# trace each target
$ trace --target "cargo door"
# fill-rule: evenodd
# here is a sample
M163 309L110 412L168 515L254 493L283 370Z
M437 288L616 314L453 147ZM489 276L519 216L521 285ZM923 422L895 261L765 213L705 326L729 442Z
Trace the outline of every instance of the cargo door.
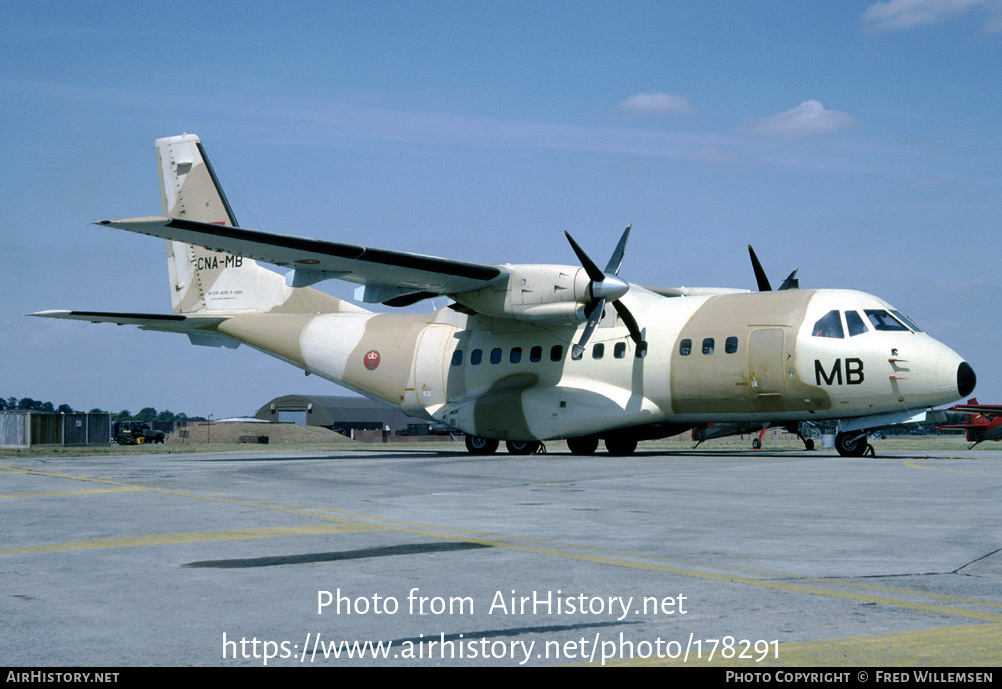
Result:
M755 328L749 333L747 355L749 389L754 396L773 395L782 395L786 393L785 358L785 329L777 327Z
M415 392L418 402L424 407L440 405L446 402L446 380L448 360L452 347L452 335L454 327L450 325L435 324L427 327L422 331L418 341L414 372Z

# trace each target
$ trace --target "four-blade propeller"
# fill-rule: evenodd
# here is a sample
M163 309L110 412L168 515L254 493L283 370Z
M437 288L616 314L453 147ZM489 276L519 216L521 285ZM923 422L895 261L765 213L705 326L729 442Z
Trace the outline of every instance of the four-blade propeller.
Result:
M618 277L631 227L626 228L606 266L605 271L600 270L566 230L565 235L589 278L588 293L591 299L585 306L586 326L578 342L573 345L572 358L580 358L602 317L606 302L611 301L618 314L628 329L632 338L640 349L644 346L642 334L636 320L630 311L620 300L630 289L627 282Z
M758 258L751 245L748 245L749 253L757 283L758 289L761 292L772 291L772 287ZM799 289L799 281L796 275L799 269L794 269L778 289L780 290Z

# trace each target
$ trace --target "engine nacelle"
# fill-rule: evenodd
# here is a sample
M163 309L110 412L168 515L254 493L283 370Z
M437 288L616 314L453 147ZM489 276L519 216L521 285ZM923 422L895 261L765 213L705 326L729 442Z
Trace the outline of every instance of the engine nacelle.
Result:
M584 306L591 298L588 288L591 281L583 269L562 265L528 264L509 267L510 272L507 280L474 291L449 295L458 303L479 313L490 316L503 317L529 322L545 322L576 323L585 321Z

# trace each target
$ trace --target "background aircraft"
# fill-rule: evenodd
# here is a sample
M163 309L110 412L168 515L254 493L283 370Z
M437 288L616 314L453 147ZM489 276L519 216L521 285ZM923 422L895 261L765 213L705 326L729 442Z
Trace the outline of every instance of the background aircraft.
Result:
M979 404L977 398L971 398L966 404L956 405L945 411L967 413L967 423L961 424L950 424L938 426L939 429L956 428L966 430L966 439L973 443L972 447L986 440L1002 440L1002 405L993 405Z
M466 433L470 453L491 454L505 440L510 452L533 452L543 440L565 438L573 453L592 453L602 440L610 454L631 454L640 440L670 436L707 423L788 424L825 419L842 419L835 446L842 455L862 455L871 430L924 417L927 409L969 395L976 381L972 367L878 297L851 290L795 290L795 270L780 289L772 292L752 251L760 292L713 288L654 288L630 283L620 277L631 228L626 228L603 269L565 232L579 266L544 264L480 264L239 228L198 138L187 134L156 140L163 215L98 223L166 239L173 314L46 311L30 315L135 325L145 329L187 334L193 344L220 347L250 346L293 365L419 417L441 422ZM402 306L443 294L455 302L430 313L375 313L309 287L331 277L359 284L356 296L362 302ZM257 265L259 260L286 268L285 277Z

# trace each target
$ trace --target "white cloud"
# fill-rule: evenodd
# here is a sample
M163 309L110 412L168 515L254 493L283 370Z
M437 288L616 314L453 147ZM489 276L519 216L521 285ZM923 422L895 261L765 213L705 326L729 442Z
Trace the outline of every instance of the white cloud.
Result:
M974 8L987 8L992 15L987 23L986 30L992 32L993 25L997 24L1000 7L997 0L888 0L871 5L863 14L861 20L865 28L875 31L891 31L908 29L919 26L941 23L964 13Z
M855 120L845 113L833 110L826 110L822 104L815 100L809 100L790 110L759 120L751 120L737 129L739 133L769 138L791 140L831 133L855 125Z
M630 97L618 104L620 109L639 114L664 114L683 113L690 114L696 111L685 97L652 91L647 93L641 93Z

